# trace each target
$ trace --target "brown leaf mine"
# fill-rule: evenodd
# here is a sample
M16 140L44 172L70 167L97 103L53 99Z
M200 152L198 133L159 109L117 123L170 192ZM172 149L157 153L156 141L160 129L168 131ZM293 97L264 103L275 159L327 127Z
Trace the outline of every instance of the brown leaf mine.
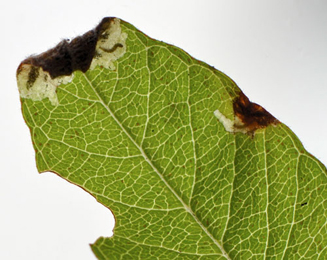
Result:
M232 133L241 132L241 133L253 135L257 129L261 129L266 127L270 125L276 125L280 122L261 106L257 104L252 102L247 98L243 92L240 92L239 96L233 100L233 104L234 116L234 120L227 119L218 109L214 113L215 115L224 126L226 130Z
M77 70L81 70L82 72L86 72L90 66L92 60L94 55L98 38L100 38L103 32L107 29L110 24L110 18L104 18L101 22L94 30L91 30L81 36L79 36L70 41L66 39L62 41L55 47L45 52L35 56L31 56L26 59L22 61L18 69L19 74L20 68L23 64L29 64L35 67L42 67L42 69L50 74L51 78L55 78L59 76L66 76L71 75L73 71Z
M96 28L87 32L86 33L71 40L63 40L55 47L45 52L38 55L31 56L21 62L17 70L17 82L21 97L25 98L29 98L35 101L48 97L53 105L57 105L58 101L56 93L56 88L61 84L65 84L71 81L73 77L73 72L78 70L84 72L97 66L98 65L110 69L115 69L113 62L124 55L126 51L126 46L125 41L128 34L121 32L120 21L118 18L104 18Z

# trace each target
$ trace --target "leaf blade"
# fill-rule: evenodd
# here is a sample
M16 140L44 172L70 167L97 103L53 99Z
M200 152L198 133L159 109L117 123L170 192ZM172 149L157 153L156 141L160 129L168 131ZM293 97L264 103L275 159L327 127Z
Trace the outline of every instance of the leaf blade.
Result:
M74 78L72 82L57 89L59 105L54 107L48 100L36 101L22 99L23 115L30 128L36 152L38 171L52 171L85 189L100 202L112 210L116 218L114 238L100 239L91 247L100 259L114 254L145 258L155 252L161 256L164 252L171 257L243 259L248 258L280 258L307 255L319 255L314 247L319 244L322 251L326 243L321 241L317 243L301 238L297 240L294 236L299 228L297 208L300 200L312 205L308 197L299 192L299 174L306 175L298 170L300 163L304 173L308 163L316 164L317 177L325 187L326 169L308 156L294 134L284 124L258 129L252 137L243 133L229 134L213 114L218 109L228 120L234 120L233 101L241 93L235 83L224 74L205 64L196 60L178 48L149 38L125 22L121 22L122 31L128 35L126 40L127 52L109 68L97 67L84 72L74 72ZM326 212L321 210L314 221L323 221ZM326 190L322 188L320 204L324 202ZM318 238L322 233L323 225L315 234ZM303 244L308 251L300 251ZM314 223L308 220L307 228Z

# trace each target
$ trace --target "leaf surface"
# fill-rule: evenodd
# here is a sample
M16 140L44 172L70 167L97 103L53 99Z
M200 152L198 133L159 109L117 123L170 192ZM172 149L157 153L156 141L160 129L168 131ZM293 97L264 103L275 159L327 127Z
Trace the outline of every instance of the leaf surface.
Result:
M265 124L261 119L269 114L259 106L243 99L236 105L237 100L243 94L234 82L223 73L192 57L179 48L151 39L126 22L114 19L117 29L100 31L91 66L84 70L82 66L72 72L52 77L50 66L47 70L34 60L23 61L17 72L18 84L21 94L23 116L30 130L36 153L36 161L39 172L51 171L84 189L112 211L116 220L113 238L99 238L91 247L99 259L269 259L325 259L327 242L326 229L326 168L306 151L298 139L288 127L276 120ZM107 47L100 47L99 42L112 40ZM49 60L52 56L48 54L37 59ZM72 64L80 62L74 55ZM26 69L25 65L36 69Z

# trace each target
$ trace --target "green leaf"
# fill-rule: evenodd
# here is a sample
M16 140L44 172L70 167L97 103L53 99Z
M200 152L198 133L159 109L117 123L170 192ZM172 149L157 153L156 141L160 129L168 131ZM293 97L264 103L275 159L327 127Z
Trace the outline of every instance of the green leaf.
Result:
M303 148L302 144L290 129L273 117L259 105L250 102L231 79L221 72L193 58L179 48L151 39L126 22L112 18L103 20L97 28L70 42L64 42L45 53L24 60L18 68L17 79L21 96L23 116L30 129L36 153L38 172L51 171L84 189L112 211L116 220L114 236L110 238L99 238L91 247L98 259L172 259L176 258L191 259L325 259L327 250L326 222L327 212L326 168Z

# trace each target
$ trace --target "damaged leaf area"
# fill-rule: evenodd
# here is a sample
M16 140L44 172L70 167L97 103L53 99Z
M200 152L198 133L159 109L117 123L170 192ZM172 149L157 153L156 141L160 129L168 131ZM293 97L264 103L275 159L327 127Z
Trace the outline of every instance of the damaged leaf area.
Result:
M23 116L30 130L36 156L36 163L39 172L51 171L66 180L84 189L112 211L116 220L113 238L100 237L91 247L98 259L299 259L326 259L326 224L327 214L326 168L305 150L293 132L259 105L251 102L228 76L189 55L179 48L150 38L128 23L116 18L105 18L95 29L70 41L65 40L49 51L24 59L17 69L17 83L21 98Z
M270 125L276 125L280 122L275 118L268 112L264 108L257 104L252 102L245 96L243 92L240 92L233 102L234 120L227 119L219 110L214 111L215 115L224 126L227 131L233 133L240 132L245 134L254 135L257 129L265 128Z

